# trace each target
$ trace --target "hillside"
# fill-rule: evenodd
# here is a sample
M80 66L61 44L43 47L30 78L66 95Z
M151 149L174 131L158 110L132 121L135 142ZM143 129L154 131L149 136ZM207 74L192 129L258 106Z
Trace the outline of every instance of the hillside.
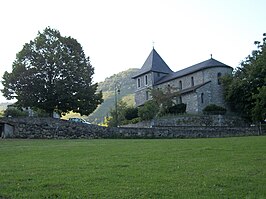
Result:
M104 102L87 118L86 119L91 122L94 123L98 123L96 124L103 122L104 117L108 115L111 108L114 108L115 104L114 94L115 88L115 84L116 82L119 88L120 86L120 93L118 96L118 100L125 100L128 104L129 105L134 105L134 100L135 82L131 77L139 70L137 69L129 69L127 70L119 73L107 78L102 82L101 81L98 85L98 90L102 90Z

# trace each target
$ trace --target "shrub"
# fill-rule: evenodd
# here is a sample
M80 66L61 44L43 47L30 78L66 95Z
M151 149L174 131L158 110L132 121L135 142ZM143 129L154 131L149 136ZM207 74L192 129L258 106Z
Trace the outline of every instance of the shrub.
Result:
M9 107L4 111L4 115L7 117L11 117L9 116L13 117L17 117L26 116L29 114L27 112L20 110L17 108L13 107Z
M226 112L227 111L224 107L218 106L214 104L211 104L207 106L203 109L203 113L207 115L224 115Z
M126 120L122 121L122 123L120 124L124 125L131 124L135 124L141 121L139 117L135 118L134 118L130 120Z
M127 120L131 120L138 117L138 108L130 107L129 107L125 110L125 119Z
M138 112L138 114L141 120L150 120L154 118L157 114L159 110L159 108L156 102L152 100L145 102L145 104L141 107L139 107Z
M136 118L134 118L131 120L130 121L131 124L135 124L139 122L140 122L140 118L138 117Z
M48 113L44 110L40 109L36 108L38 109L34 109L34 116L41 117L49 117L49 113Z
M177 104L173 106L168 108L168 113L173 114L179 114L187 112L186 111L186 104L182 103L178 104Z

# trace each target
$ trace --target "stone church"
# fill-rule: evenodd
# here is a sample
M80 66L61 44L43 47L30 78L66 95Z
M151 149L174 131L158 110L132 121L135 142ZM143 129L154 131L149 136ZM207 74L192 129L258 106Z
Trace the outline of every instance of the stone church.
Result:
M191 66L176 72L173 72L157 52L153 47L153 49L137 74L132 77L136 82L135 100L136 106L142 106L146 101L151 100L150 89L154 88L163 89L171 88L171 92L178 92L179 96L177 100L179 103L183 103L187 104L186 113L200 113L208 104L215 104L219 106L226 107L226 105L223 96L223 90L220 79L224 74L232 74L232 67L224 64L212 58L197 64Z

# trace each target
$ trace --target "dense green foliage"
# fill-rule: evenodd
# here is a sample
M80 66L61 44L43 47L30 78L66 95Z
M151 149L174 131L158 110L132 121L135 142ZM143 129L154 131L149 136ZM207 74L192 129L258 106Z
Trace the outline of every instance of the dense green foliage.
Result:
M145 103L144 104L143 106L139 107L138 113L141 120L148 120L152 119L156 117L160 117L169 114L178 114L185 113L186 111L186 104L180 103L179 103L177 99L180 95L177 91L172 91L173 89L169 86L165 89L151 89L150 91L152 98L153 99Z
M128 107L125 111L125 119L127 120L131 120L138 117L138 108L136 107Z
M108 121L108 126L113 127L115 127L120 126L125 119L125 112L127 108L127 103L121 100L117 103L117 109L114 109L116 108L110 110L110 116L111 116Z
M4 116L7 117L17 117L28 116L28 113L27 112L15 107L8 107L4 112Z
M266 161L265 157L266 145L266 136L254 137L208 139L136 140L0 140L0 198L10 198L15 199L34 198L146 198L242 198L266 198Z
M122 100L126 102L128 106L134 106L135 102L134 101L134 94L136 86L135 80L131 77L139 70L137 69L129 69L127 70L119 73L107 78L102 82L101 81L98 85L98 90L102 90L104 102L100 105L98 107L87 119L89 121L93 123L98 124L103 122L104 118L110 115L110 110L115 108L115 103L115 95L114 97L115 83L117 82L120 92L118 96L117 95L118 101Z
M223 115L225 114L227 110L223 107L213 104L211 104L207 106L203 109L203 113L209 115Z
M121 100L120 100L117 105L117 109L111 109L110 112L110 117L106 118L106 120L105 125L111 127L115 127L128 124L131 123L135 123L139 122L138 113L138 109L137 107L129 106L128 105L125 101Z
M167 111L169 114L181 114L186 112L186 104L182 103L178 104L177 104L169 107Z
M257 45L257 49L252 52L252 54L247 57L236 70L232 77L228 76L223 78L223 82L225 90L225 99L229 104L232 110L251 120L257 121L265 119L265 107L266 102L265 93L265 88L262 87L266 85L266 34L264 34L263 43L256 41L255 44ZM263 109L264 111L259 111Z
M47 27L43 32L44 33L39 32L37 37L32 41L24 45L22 50L18 53L14 62L13 63L13 69L11 73L5 72L3 79L3 84L4 88L2 91L4 95L7 99L17 98L17 105L21 107L28 107L37 108L45 110L49 113L56 112L60 114L72 111L80 113L82 115L88 115L95 110L98 105L102 102L102 92L96 93L97 88L97 84L92 84L92 76L94 73L94 69L90 63L89 57L86 58L81 45L74 39L70 37L62 37L59 31Z
M175 106L178 104L176 98L180 96L181 95L177 92L172 90L176 90L169 86L165 89L151 89L151 93L152 99L156 103L159 108L159 110L157 114L155 115L162 116L168 114L171 112L173 112L177 111L176 107L180 108L179 107L181 108L182 105L178 106ZM180 111L182 111L181 109Z
M262 86L261 88L258 88L258 93L253 95L253 99L256 100L254 108L252 110L252 114L253 120L258 121L266 120L266 86Z
M145 102L145 104L143 106L139 107L138 114L141 120L150 120L154 118L158 113L159 109L158 104L153 100L152 100Z

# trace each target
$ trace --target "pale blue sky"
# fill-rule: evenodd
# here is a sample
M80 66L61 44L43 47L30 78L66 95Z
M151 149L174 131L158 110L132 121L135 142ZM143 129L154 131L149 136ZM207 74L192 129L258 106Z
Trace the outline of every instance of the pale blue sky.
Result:
M111 0L47 0L43 1L37 0L9 0L0 2L0 77L6 71L12 71L12 63L15 59L16 53L20 51L25 43L35 38L38 32L49 26L59 30L62 35L74 37L82 45L86 55L90 56L91 62L95 70L94 81L98 82L114 74L130 68L140 68L150 52L154 41L155 48L172 70L176 71L210 58L210 53L216 59L235 68L255 48L254 41L262 39L262 35L266 30L266 0L260 0ZM0 103L6 100L0 97Z

